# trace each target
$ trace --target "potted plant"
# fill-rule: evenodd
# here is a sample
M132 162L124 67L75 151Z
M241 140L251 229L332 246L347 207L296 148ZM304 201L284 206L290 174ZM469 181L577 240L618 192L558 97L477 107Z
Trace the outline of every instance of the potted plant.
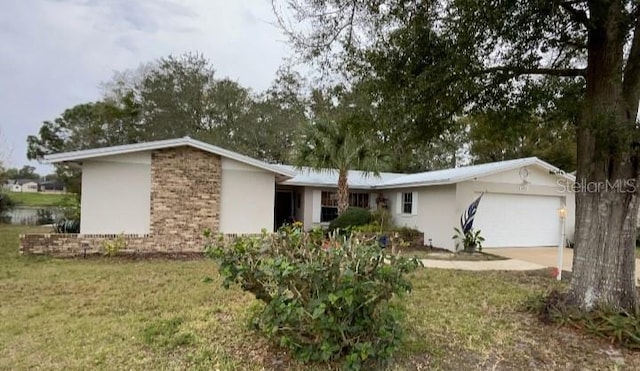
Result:
M482 243L486 240L480 234L480 230L475 231L472 229L468 230L466 233L457 228L454 228L455 233L456 232L452 238L456 241L455 243L456 247L456 251L462 250L467 253L474 253L476 250L480 252L482 251Z

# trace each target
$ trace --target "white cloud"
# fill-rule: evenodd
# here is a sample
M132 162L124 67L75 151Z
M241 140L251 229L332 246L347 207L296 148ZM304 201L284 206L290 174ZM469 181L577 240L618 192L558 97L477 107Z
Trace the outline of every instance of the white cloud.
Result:
M107 1L85 0L0 1L0 128L13 150L9 165L18 166L26 163L26 135L37 133L42 121L54 119L65 109L77 104L98 99L100 95L99 83L109 80L115 71L135 68L139 65L170 54L181 54L187 52L199 52L211 60L219 76L226 76L256 90L263 90L270 84L278 67L290 53L283 36L272 23L274 19L269 0L244 0L240 1L218 0L115 0Z

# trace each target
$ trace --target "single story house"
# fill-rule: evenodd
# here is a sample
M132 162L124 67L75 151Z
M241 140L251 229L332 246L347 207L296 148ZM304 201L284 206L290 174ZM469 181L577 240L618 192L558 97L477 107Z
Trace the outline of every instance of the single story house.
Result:
M66 188L63 182L58 180L44 180L46 181L41 181L38 185L38 190L39 192L48 193L55 193L59 194L64 193L66 192Z
M6 191L13 192L21 192L21 186L14 181L16 180L10 180L12 179L8 180L2 185L2 189Z
M267 163L186 137L175 139L102 148L49 155L44 158L49 163L77 163L82 169L81 223L79 235L23 236L22 247L24 253L74 252L98 249L103 240L124 233L130 249L160 251L199 251L202 247L202 232L208 228L220 234L258 234L263 228L271 230L292 219L303 221L305 228L324 226L337 215L337 172L333 170L321 171ZM354 206L388 208L396 224L417 228L425 234L425 244L453 250L453 228L459 225L460 216L477 197L482 194L474 225L486 239L486 247L556 246L561 238L561 222L565 222L568 238L573 235L574 195L571 191L576 178L547 163L533 157L486 164L413 174L385 173L375 176L356 171L349 171L350 204ZM561 221L558 210L566 210L566 220Z
M29 179L9 179L3 186L4 189L11 192L24 192L33 193L38 191L39 184L35 180Z
M412 174L382 173L377 177L358 171L349 171L350 205L375 207L381 203L388 207L395 224L415 228L424 233L425 244L454 251L453 228L460 226L460 217L474 200L483 194L473 225L486 238L485 247L514 247L557 246L561 237L561 223L565 223L565 235L572 240L574 228L575 198L572 186L576 178L535 157L470 166ZM320 172L302 168L296 176L277 185L276 201L287 198L287 192L293 195L293 214L297 220L303 221L305 228L327 225L337 214L337 199L336 188L338 176L336 171ZM566 219L561 221L560 212L565 213Z

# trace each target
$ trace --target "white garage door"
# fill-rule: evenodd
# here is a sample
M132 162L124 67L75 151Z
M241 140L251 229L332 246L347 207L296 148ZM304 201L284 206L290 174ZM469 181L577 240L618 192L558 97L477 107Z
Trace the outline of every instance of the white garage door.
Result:
M560 226L558 211L561 205L560 197L486 193L483 197L478 207L474 223L474 229L479 229L486 240L482 247L516 247L539 246L557 246L559 240Z

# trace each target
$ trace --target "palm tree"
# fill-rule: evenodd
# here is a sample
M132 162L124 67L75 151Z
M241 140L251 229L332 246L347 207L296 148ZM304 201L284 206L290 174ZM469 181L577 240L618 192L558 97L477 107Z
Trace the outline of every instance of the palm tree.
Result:
M366 175L372 174L378 176L386 158L373 138L364 134L347 123L329 119L319 121L310 123L303 129L302 140L298 143L295 153L294 163L300 170L304 165L318 171L327 172L338 171L338 215L342 214L349 206L348 170L359 170L364 171Z

